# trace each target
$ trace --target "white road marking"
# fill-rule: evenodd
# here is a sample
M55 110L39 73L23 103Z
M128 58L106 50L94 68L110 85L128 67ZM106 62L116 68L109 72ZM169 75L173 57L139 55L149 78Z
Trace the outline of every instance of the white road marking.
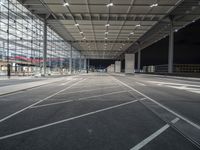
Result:
M155 132L145 139L129 150L138 150L142 148L158 136L168 129L170 126L171 125L167 124ZM175 118L175 119L170 122L174 124L178 121L179 121L179 118Z
M176 116L181 119L185 121L196 128L200 130L200 126L197 124L191 121L179 114L175 112L169 108L165 106L153 99L137 90L123 82L119 80L114 77L113 76L114 79L123 85L138 93L144 97L145 97L156 104L168 111Z
M147 86L144 84L139 82L135 82L138 84L143 86Z
M109 110L117 108L131 104L136 102L140 100L140 99L136 100L135 100L123 103L109 107L102 109L97 110L92 112L87 113L77 116L65 119L55 122L47 124L40 126L35 127L33 128L21 131L7 135L3 136L0 137L0 140L2 140L16 136L20 135L34 131L48 127L59 124L73 120L81 118L95 114Z
M63 94L71 94L76 93L89 92L93 91L102 90L113 88L119 88L121 86L109 86L111 87L106 87L93 89L91 90L92 89L87 90L83 90L72 92L68 92Z
M40 105L38 105L30 107L32 109L44 107L55 105L64 104L62 103L67 103L75 101L79 101L88 99L93 98L105 96L116 94L123 93L127 92L127 90L123 90L125 91L120 91L114 92L103 94L93 96L78 98L77 100L75 99L71 100L63 101L52 103Z
M175 83L169 82L165 82L153 81L149 81L147 82L154 83L164 85L170 85L181 86L185 86L188 87L186 86L196 87L200 87L200 85L188 84Z
M60 86L61 86L65 85L74 80L73 78L71 81L67 81L67 82L61 84Z
M150 81L148 82L154 83L160 86L164 86L177 89L182 90L184 90L195 93L200 94L200 86L198 85L184 84L175 83L167 82L160 82L154 81Z
M28 109L33 106L38 104L54 96L70 88L76 85L81 82L87 80L85 79L83 80L81 80L73 84L68 87L63 89L64 90L60 90L60 91L53 94L47 97L32 104L20 110L5 117L1 119L0 118L0 123L18 114Z

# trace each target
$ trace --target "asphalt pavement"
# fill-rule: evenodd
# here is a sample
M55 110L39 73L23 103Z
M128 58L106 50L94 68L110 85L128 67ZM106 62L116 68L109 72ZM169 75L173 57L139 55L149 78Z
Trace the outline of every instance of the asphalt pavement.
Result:
M52 83L35 88L8 95L0 96L0 150L136 150L140 149L145 150L195 150L200 149L200 82L166 78L153 77L142 75L112 75L100 73L99 74L79 75L68 80L67 77L57 82Z

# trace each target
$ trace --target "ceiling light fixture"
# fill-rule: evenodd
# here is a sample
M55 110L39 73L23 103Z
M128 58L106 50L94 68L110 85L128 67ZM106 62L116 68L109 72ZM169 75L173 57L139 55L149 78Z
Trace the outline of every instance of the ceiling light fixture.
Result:
M105 41L106 40L109 38L105 37Z
M80 33L81 34L83 34L82 30Z
M135 33L133 32L129 33L132 35Z
M142 25L138 24L137 23L136 27L140 27Z
M79 25L80 24L76 23L75 26L78 27Z
M110 25L111 24L106 24L105 27L109 27Z
M159 6L158 5L158 3L157 3L150 5L151 8Z
M67 2L62 5L64 6L69 6L69 3Z
M105 6L107 7L111 7L115 4L112 3L110 3Z

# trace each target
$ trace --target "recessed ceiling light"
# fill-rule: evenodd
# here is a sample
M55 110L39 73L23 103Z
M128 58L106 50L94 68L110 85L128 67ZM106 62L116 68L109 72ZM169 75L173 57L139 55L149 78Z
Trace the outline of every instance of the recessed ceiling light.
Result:
M76 23L75 26L78 27L79 25L80 24Z
M135 33L133 32L129 33L132 35Z
M106 7L110 7L114 5L113 3L110 3L106 5Z
M140 27L142 25L138 24L137 23L136 27Z
M105 41L106 40L109 38L105 37Z
M62 5L64 6L69 6L69 3L67 2Z
M150 5L151 9L153 7L157 7L158 5L158 3L157 3Z
M109 27L110 25L111 24L106 24L105 27Z
M83 34L82 30L80 33L81 34Z

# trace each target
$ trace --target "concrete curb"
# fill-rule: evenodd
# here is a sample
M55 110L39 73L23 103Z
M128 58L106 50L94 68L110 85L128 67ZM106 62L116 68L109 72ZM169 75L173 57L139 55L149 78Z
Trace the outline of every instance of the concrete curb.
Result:
M200 78L191 77L187 77L175 76L162 75L158 75L154 74L156 75L150 74L139 74L141 73L137 74L137 73L134 75L143 75L148 76L161 77L169 78L174 79L188 80L192 81L190 80L195 81L200 81Z
M6 95L18 92L25 90L30 89L41 86L52 83L57 82L63 80L63 78L57 78L55 79L49 79L42 81L38 81L26 83L14 85L4 86L5 87L0 87L0 96Z

